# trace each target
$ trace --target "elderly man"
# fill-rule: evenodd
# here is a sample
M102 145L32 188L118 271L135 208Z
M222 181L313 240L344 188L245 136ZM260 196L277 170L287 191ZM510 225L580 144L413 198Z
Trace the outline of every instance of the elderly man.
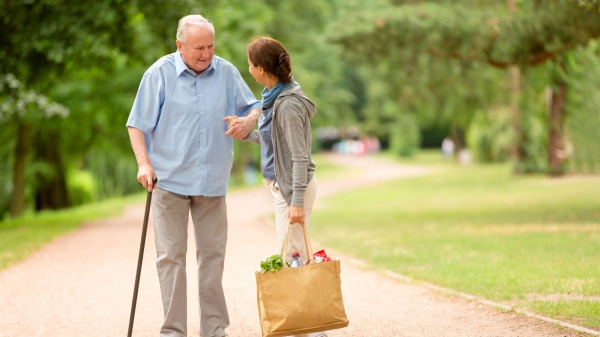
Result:
M222 280L227 232L227 221L225 195L233 158L233 137L239 138L247 135L257 122L260 104L255 98L235 67L230 63L214 55L214 26L200 15L190 15L180 19L177 31L177 51L158 60L144 74L127 123L132 146L138 165L138 181L150 191L154 188L152 204L157 254L156 261L164 310L164 321L159 336L186 336L187 324L186 263L188 219L190 211L195 233L201 330L204 337L228 336L224 330L230 323L223 291ZM242 125L230 130L223 118L232 114L245 118ZM159 179L156 187L153 183L154 177Z

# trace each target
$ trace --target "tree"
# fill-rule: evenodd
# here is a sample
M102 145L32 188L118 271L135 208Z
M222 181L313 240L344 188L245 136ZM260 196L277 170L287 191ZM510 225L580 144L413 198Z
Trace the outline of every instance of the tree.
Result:
M30 137L33 123L56 116L64 118L69 115L69 109L57 103L51 102L46 96L40 95L32 90L24 90L22 83L11 74L0 76L0 123L11 121L18 125L13 174L13 196L11 201L10 210L11 215L15 216L21 214L24 209L25 168L30 142Z
M369 37L365 36L351 40L341 40L346 49L343 54L353 67L359 69L367 92L366 105L363 110L368 129L376 133L385 144L387 139L394 144L403 144L414 147L419 147L418 136L414 138L414 132L407 132L412 128L430 129L439 130L438 144L447 133L452 134L460 150L465 145L464 134L474 112L483 105L493 105L505 99L504 89L505 84L499 80L499 72L469 60L441 58L426 51L415 51L422 42L423 36L409 36L411 32L402 32L403 37L402 41L395 41L389 36L377 37L380 47L371 51ZM330 40L339 41L341 36L353 35L355 31L384 28L387 24L383 18L391 12L397 11L398 7L383 3L376 6L349 8L336 25L331 29ZM408 149L400 151L405 154L411 154L413 150ZM404 1L397 4L404 5Z
M96 1L91 3L65 0L51 0L31 2L1 1L0 6L0 75L12 74L21 85L21 89L33 92L39 97L46 97L56 80L76 74L108 71L114 68L115 56L120 52L130 50L133 39L129 25L128 13L130 2L118 0ZM21 118L10 118L5 121L3 128L8 127L5 123L15 124L18 142L15 151L15 170L13 174L13 199L22 199L24 186L21 181L25 171L25 159L30 144L35 148L34 155L36 160L47 163L47 174L37 174L36 182L37 208L59 208L68 206L68 200L61 153L58 150L61 143L61 133L58 123L40 123L34 127L31 121ZM19 101L19 91L11 91L3 93L5 100ZM23 207L15 206L11 212L13 216L19 215ZM13 200L12 205L22 205L22 200ZM36 105L25 105L26 108L36 109ZM61 196L58 200L53 194Z
M571 0L574 1L580 6L585 7L589 9L596 7L599 9L600 9L600 2L597 0Z
M566 0L536 1L521 3L521 7L516 14L512 15L505 9L499 9L497 3L488 4L478 1L466 1L460 4L446 1L421 2L414 4L409 1L400 1L398 6L370 13L357 15L353 24L340 27L333 39L339 42L362 59L404 62L420 54L426 53L442 58L484 63L499 68L505 68L516 65L523 71L561 57L566 53L597 38L600 34L600 17L597 12L585 10ZM552 96L558 101L551 103L559 110L550 116L556 119L563 118L564 114L560 101L564 94ZM558 172L562 161L549 158L550 172ZM548 124L559 126L563 124L554 120ZM551 137L560 137L561 132L554 132ZM402 49L407 50L404 56L397 52ZM562 140L550 142L556 147ZM560 83L556 83L555 88L561 88ZM559 152L550 149L550 154Z

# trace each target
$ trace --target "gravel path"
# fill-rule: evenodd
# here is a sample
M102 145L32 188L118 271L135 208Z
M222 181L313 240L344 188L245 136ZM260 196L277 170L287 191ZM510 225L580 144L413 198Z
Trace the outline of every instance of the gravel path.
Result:
M126 336L144 205L129 207L121 216L88 224L49 243L26 260L0 272L0 336ZM322 248L341 259L343 294L350 326L344 329L331 331L330 337L343 336L579 336L577 332L512 313L506 313L460 298L446 296L425 287L400 281L361 267L351 259L313 242L314 249ZM254 274L261 260L277 252L272 212L272 199L266 188L257 188L228 194L229 234L224 282L231 322L228 332L232 337L260 336ZM357 169L353 176L319 180L319 198L383 180L426 174L426 168L403 166L373 157L331 157L341 164ZM145 254L133 336L157 336L162 315L158 282L154 262L155 252L150 224ZM188 335L199 336L198 311L194 284L196 280L193 243L190 239L188 253Z

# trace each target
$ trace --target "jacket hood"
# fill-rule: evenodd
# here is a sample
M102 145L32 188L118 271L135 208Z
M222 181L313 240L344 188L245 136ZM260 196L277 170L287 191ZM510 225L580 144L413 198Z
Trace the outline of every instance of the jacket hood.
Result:
M312 119L316 113L316 104L309 99L303 91L300 85L295 81L294 84L282 92L276 100L283 100L287 97L294 96L298 98L303 103L307 110L310 119Z

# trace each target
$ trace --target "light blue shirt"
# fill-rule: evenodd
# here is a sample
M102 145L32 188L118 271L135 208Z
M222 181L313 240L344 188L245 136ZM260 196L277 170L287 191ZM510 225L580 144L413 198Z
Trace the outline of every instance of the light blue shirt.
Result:
M274 150L272 138L272 120L274 107L272 104L271 107L265 110L263 110L258 122L258 128L261 141L261 161L263 177L268 180L276 180L274 165Z
M245 116L251 108L261 109L261 104L254 96L235 67L224 59L214 56L210 66L199 75L188 69L181 57L180 53L176 51L159 59L145 72L126 125L144 131L149 158L158 178L158 187L178 194L190 196L224 196L227 192L227 185L233 161L233 138L225 135L228 125L222 118L229 115Z

